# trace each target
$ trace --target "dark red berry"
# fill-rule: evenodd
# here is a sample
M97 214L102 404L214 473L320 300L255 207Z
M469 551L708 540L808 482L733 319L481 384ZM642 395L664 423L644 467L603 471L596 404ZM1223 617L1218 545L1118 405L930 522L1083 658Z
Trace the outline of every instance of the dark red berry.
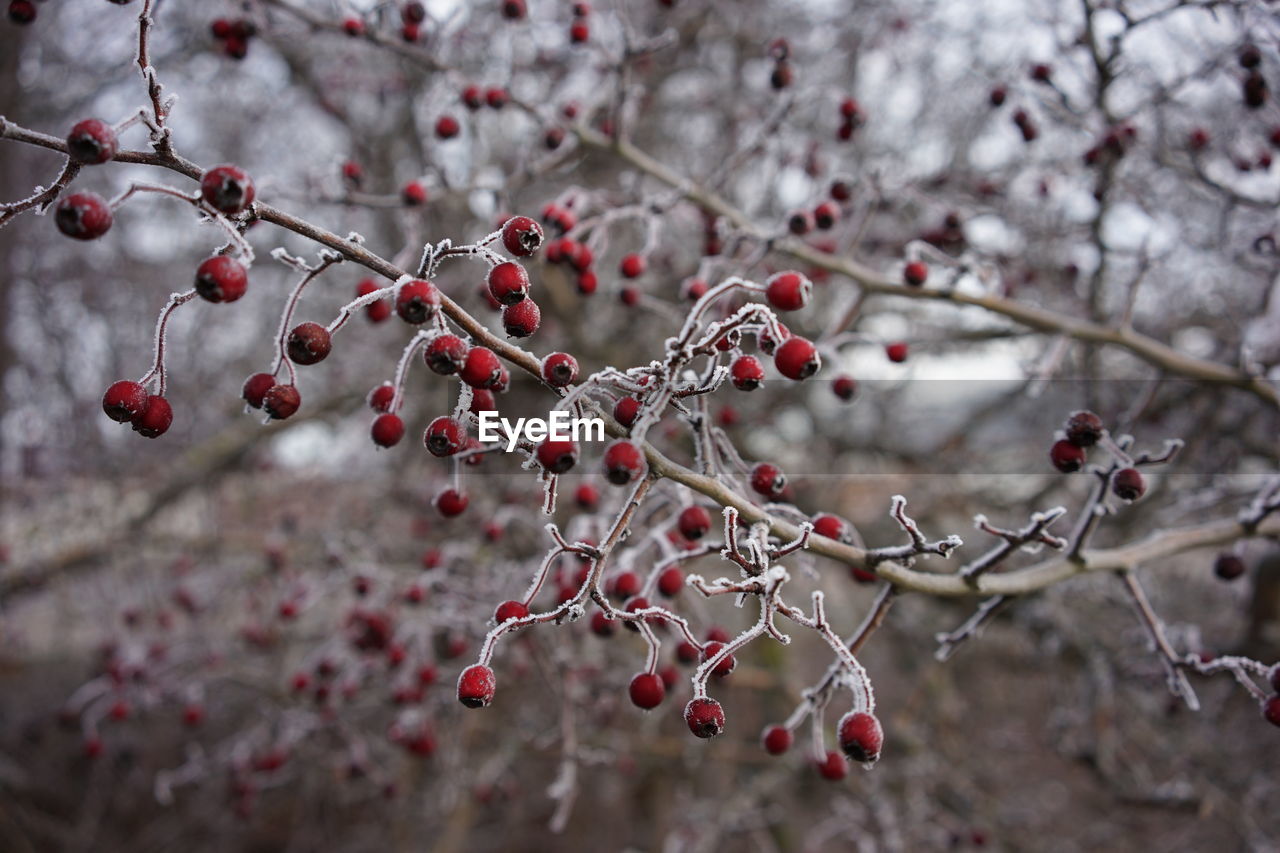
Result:
M388 382L375 387L367 397L367 403L373 411L381 413L390 412L395 398L395 387Z
M1262 710L1264 718L1273 725L1280 726L1280 694L1273 695L1266 699L1262 706Z
M555 352L543 359L541 366L542 377L546 382L554 387L565 387L576 381L579 369L577 362L571 355L561 352Z
M641 451L632 443L624 439L617 439L610 444L606 450L603 459L604 473L609 482L615 485L625 485L639 479L647 470L647 464Z
M799 272L788 271L775 274L766 283L766 298L774 308L784 311L798 310L806 306L810 298L812 286L808 278Z
M1052 445L1050 452L1050 458L1054 467L1062 473L1071 473L1079 470L1085 463L1086 456L1084 450L1067 440L1059 440Z
M589 25L586 20L578 19L573 21L570 27L569 34L571 43L576 44L583 44L589 39Z
M11 0L8 9L9 20L14 24L25 25L34 21L37 15L37 7L29 0ZM94 738L98 745L98 753L101 753L101 741Z
M424 433L424 443L427 449L436 457L445 457L453 455L461 450L465 444L467 438L465 426L454 418L447 416L439 416L431 422Z
M1260 49L1255 45L1251 43L1247 43L1240 48L1238 55L1238 61L1241 67L1248 69L1253 69L1260 65L1262 58Z
M262 408L265 395L276 383L275 377L271 374L265 373L256 373L247 378L242 389L242 398L254 409Z
M793 736L790 730L780 725L773 725L765 729L762 735L762 744L765 750L771 755L777 756L786 753L790 748L793 742Z
M464 87L461 97L464 104L468 109L473 111L478 110L484 106L484 97L482 89L478 85L471 84Z
M465 669L460 675L458 682L458 697L460 702L469 708L482 708L488 706L492 701L495 693L496 685L495 675L490 668L481 664L475 664Z
M838 723L838 736L841 749L851 760L864 764L874 763L879 757L883 742L883 733L881 725L877 718L871 713L850 711Z
M157 395L149 395L144 409L133 417L131 423L134 431L145 437L154 438L164 434L172 424L173 414L171 406L164 397Z
M89 118L75 124L66 139L68 155L72 161L85 165L102 164L114 158L118 150L117 136L113 128L105 122L96 118Z
M533 255L541 247L544 238L542 228L533 220L524 216L514 216L505 223L502 230L502 238L503 244L507 251L518 257L525 257Z
M847 761L839 752L829 751L821 761L816 762L816 769L823 778L832 781L839 781L844 779L848 773Z
M474 388L492 389L501 381L502 365L497 355L490 349L483 347L472 347L468 352L462 368L458 373L462 381Z
M723 709L719 702L708 697L692 699L688 702L684 711L684 718L691 732L698 737L706 739L719 735L724 731L725 723L725 717Z
M526 16L527 12L525 0L503 0L502 5L502 13L504 17L510 20L518 20L522 19Z
M1046 83L1050 82L1052 75L1052 67L1045 63L1039 63L1032 65L1030 71L1030 75L1031 79L1037 82Z
M992 107L999 107L1003 105L1007 98L1007 89L1004 85L999 85L994 87L990 90L988 98L989 102Z
M711 528L712 520L710 514L703 506L689 506L682 511L678 518L678 528L680 532L686 539L695 540L702 538Z
M489 389L472 388L472 400L469 410L471 413L479 415L483 412L490 411L497 411L494 393Z
M139 383L121 379L109 386L102 399L102 406L107 416L117 422L130 422L146 408L148 397L146 389Z
M508 261L494 266L489 272L487 280L489 292L496 301L502 305L511 305L524 300L528 293L530 286L528 274L520 264Z
M751 488L758 494L770 500L775 500L781 497L787 486L786 477L778 466L764 462L755 464L751 471L750 478Z
M353 17L349 17L343 20L343 28L347 35L354 37L362 35L365 31L365 25L361 19Z
M255 195L254 183L247 173L238 167L231 165L221 165L209 169L202 175L200 184L203 199L212 207L225 214L238 214L254 201Z
M450 139L458 135L461 128L457 119L450 115L442 115L437 120L435 127L435 131L438 138L443 139Z
M657 588L660 594L669 598L676 597L685 586L685 578L683 571L676 567L670 567L661 572L657 581Z
M94 192L81 192L69 195L60 200L55 209L54 217L56 226L64 235L81 240L91 240L100 237L110 229L113 219L112 213L106 201Z
M501 109L505 106L509 99L508 95L505 89L498 87L488 88L485 94L485 99L488 106L493 109Z
M741 355L734 359L730 366L730 377L735 388L744 391L749 391L757 389L763 384L765 376L763 367L756 357L749 355Z
M511 338L524 338L532 335L539 329L541 316L539 306L531 298L527 298L505 307L502 312L502 319L505 331Z
M288 336L286 347L289 358L295 363L301 365L312 365L324 360L331 351L331 336L325 327L313 322L305 322L295 327Z
M1254 70L1249 73L1242 83L1243 98L1246 106L1251 109L1258 109L1265 105L1268 98L1268 87L1265 79L1259 71Z
M640 277L646 271L647 265L645 256L635 253L625 255L620 264L620 273L626 278L632 279Z
M815 228L815 222L812 214L808 211L793 211L788 218L788 230L793 234L800 236L807 234Z
M374 443L382 447L391 447L396 445L403 437L405 430L405 426L401 418L391 413L385 413L378 416L371 425L371 437Z
M271 418L282 420L288 418L296 412L300 405L300 394L294 385L275 384L262 397L262 408Z
M711 672L713 676L723 678L732 673L736 666L736 658L731 654L727 654L715 665ZM721 653L725 646L725 642L715 641L710 641L703 646L701 655L703 663L709 661Z
M616 626L615 620L609 619L603 611L595 611L592 615L590 625L592 632L599 636L604 637L612 636L615 632Z
M455 335L446 333L438 335L430 340L424 351L424 360L429 369L440 375L452 375L458 372L464 365L469 348L463 340Z
M435 499L435 507L442 516L448 518L456 517L465 511L469 503L469 498L465 493L455 489L450 488L441 492Z
M1215 561L1214 568L1215 575L1220 579L1230 581L1242 576L1247 570L1243 560L1236 554L1229 552L1225 552L1218 555Z
M833 380L832 389L836 397L845 402L851 401L856 396L857 390L857 381L852 377L845 375L840 375Z
M821 359L813 342L794 334L778 347L774 356L774 364L782 375L792 380L801 381L817 373L821 366Z
M897 363L902 363L906 361L909 353L908 343L904 342L892 342L886 345L885 350L887 358L892 362Z
M1090 411L1080 410L1070 415L1064 427L1066 439L1078 447L1085 448L1095 445L1101 437L1104 429L1103 422L1099 416Z
M770 76L770 83L773 89L778 90L786 88L792 84L794 77L794 73L790 64L785 61L777 61Z
M365 305L366 315L371 323L381 323L389 318L392 310L391 300L386 299L380 299ZM373 279L364 279L357 284L356 293L357 299L381 289Z
M547 439L540 443L536 452L537 461L549 472L553 474L562 474L573 468L578 458L578 445L572 441Z
M641 709L650 710L660 705L665 697L665 686L661 677L654 673L638 673L630 680L629 693L632 703Z
M599 491L591 483L581 483L575 491L574 498L576 504L581 508L587 510L594 510L598 504L599 496Z
M501 603L496 610L494 619L497 624L502 624L512 619L523 619L529 615L529 608L519 601L509 600Z
M834 180L830 186L829 193L834 200L842 202L850 200L852 196L852 187L850 183L844 180Z
M402 284L397 291L395 307L398 315L406 322L416 325L423 324L434 316L440 304L440 294L431 282L419 279L413 279Z
M1142 497L1146 489L1146 485L1143 477L1140 472L1133 468L1125 468L1116 473L1112 485L1112 489L1115 495L1125 501L1133 501Z
M839 218L840 211L838 206L831 202L823 202L818 205L813 212L813 218L816 225L819 229L827 230L833 227Z
M246 291L248 281L246 268L238 260L226 255L215 255L202 262L196 272L195 289L202 298L214 303L233 302L242 297Z
M590 270L585 270L578 275L577 280L577 288L580 294L585 295L593 294L598 289L598 279L595 273Z
M613 414L614 418L624 427L629 427L634 424L639 414L641 406L641 401L637 398L628 396L620 398L614 405Z
M903 276L904 280L907 285L917 287L921 286L926 282L928 275L928 268L925 263L918 261L914 261L906 264L903 270Z

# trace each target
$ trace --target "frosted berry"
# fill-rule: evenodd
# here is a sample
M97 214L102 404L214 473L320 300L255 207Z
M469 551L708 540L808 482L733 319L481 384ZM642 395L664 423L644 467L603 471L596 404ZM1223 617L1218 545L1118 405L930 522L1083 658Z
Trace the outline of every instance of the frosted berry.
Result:
M462 381L474 388L492 389L501 381L502 365L497 355L490 349L483 347L472 347L468 352L459 374Z
M613 416L621 425L628 428L634 424L639 414L641 406L641 401L634 397L629 396L620 398L615 404L613 410Z
M541 247L544 237L541 227L533 220L524 216L514 216L505 223L502 230L502 238L503 244L507 251L516 256L521 257L531 256Z
M164 397L157 395L149 395L144 409L132 418L131 422L133 430L144 437L155 438L165 433L172 424L173 414L171 406Z
M768 326L757 335L757 343L761 351L767 355L772 355L776 354L779 344L786 341L792 337L790 330L784 325L778 323L778 328L779 334L776 339L774 334Z
M312 365L324 360L331 351L331 336L325 327L313 322L304 322L293 329L287 338L286 347L290 360L299 365Z
M495 399L493 392L486 389L473 388L472 393L472 400L469 410L471 413L479 415L483 412L490 411L497 411Z
M373 411L381 413L390 412L395 398L395 388L391 383L387 382L373 388L367 396L367 403Z
M501 603L496 610L494 619L497 624L502 624L512 619L521 619L527 617L529 613L528 607L519 601L509 600Z
M1101 437L1104 429L1102 419L1091 411L1082 410L1071 414L1066 422L1064 429L1067 440L1078 447L1085 448L1095 445Z
M546 439L538 447L536 453L537 460L547 471L553 474L562 474L574 467L578 458L578 446L574 441Z
M81 240L91 240L100 237L110 229L113 219L112 213L106 201L94 192L80 192L66 196L60 200L55 209L55 223L60 232L67 236Z
M684 509L678 517L678 528L682 536L690 540L696 540L701 538L710 530L712 522L710 514L703 506L691 506Z
M486 707L492 702L495 692L496 685L494 673L490 668L481 664L475 664L463 670L459 677L458 684L458 697L460 702L468 708L481 708Z
M410 181L401 189L401 197L404 203L409 206L419 206L425 204L428 198L427 190L419 181Z
M632 443L624 439L617 439L610 444L606 450L603 459L604 473L609 482L615 485L625 485L639 479L647 471L647 464L641 451Z
M431 282L419 279L413 279L402 284L397 290L395 306L397 314L406 322L416 325L423 324L434 316L441 303L439 292Z
M370 432L372 441L379 446L389 448L399 443L405 432L405 425L400 417L391 413L385 413L380 415L373 421Z
M1242 576L1246 570L1245 562L1237 555L1230 552L1225 552L1218 555L1215 561L1214 568L1215 575L1220 579L1230 581Z
M1050 452L1050 458L1053 465L1058 471L1065 473L1071 473L1079 470L1085 463L1085 451L1068 440L1059 440L1052 445Z
M238 214L254 201L255 195L254 183L247 173L234 165L220 165L207 170L201 177L201 191L203 199L215 209L225 214Z
M846 777L848 770L847 762L840 753L833 751L828 751L823 759L816 762L816 769L823 778L832 781L840 781Z
M736 659L731 653L723 657L714 667L710 673L714 676L722 678L731 674L736 667ZM706 662L720 654L725 647L725 643L718 641L711 641L704 645L702 651L702 661Z
M431 339L424 350L424 360L428 368L439 375L452 375L460 371L465 363L469 348L467 344L460 338L452 334L441 334Z
M853 400L857 393L857 381L852 377L845 375L840 375L833 380L832 389L836 397L842 401L847 402Z
M1143 477L1140 472L1133 468L1125 468L1116 473L1112 485L1112 489L1115 495L1125 501L1133 501L1142 497L1146 489L1146 485Z
M642 276L646 270L647 264L644 256L635 253L625 255L620 264L620 273L626 278L633 279Z
M555 352L543 359L541 366L542 377L548 384L558 388L565 387L576 381L579 369L577 362L571 355L561 352Z
M526 298L514 304L506 306L502 312L502 319L505 331L511 338L524 338L532 335L539 329L541 317L539 306L532 299Z
M457 420L448 416L441 416L431 421L424 434L424 444L431 454L437 457L445 457L453 455L460 451L466 443L467 437L465 427Z
M638 673L630 680L629 693L632 703L638 707L646 710L650 710L660 705L665 697L665 688L662 678L654 673Z
M206 300L215 303L234 302L243 296L246 291L248 281L246 268L238 260L226 255L215 255L203 261L197 269L195 281L195 288L198 294Z
M109 386L102 399L103 410L110 419L119 422L128 422L140 414L146 407L148 395L144 387L139 383L121 379Z
M458 135L460 131L460 125L457 119L450 115L442 115L437 120L435 127L435 131L438 138L442 139L450 139Z
M366 315L371 323L381 323L389 318L392 310L391 302L387 299L380 299L365 305ZM381 289L373 279L363 279L357 284L356 293L357 298L365 296Z
M903 270L903 278L905 283L910 286L916 287L920 287L927 281L928 273L928 268L925 263L918 261L914 261L906 264Z
M812 286L808 278L800 273L792 271L776 273L766 282L766 298L770 305L779 310L786 311L799 310L807 305L811 296Z
M833 514L823 512L812 519L814 533L840 542L847 543L851 540L851 525L845 520Z
M786 477L778 466L768 463L757 463L752 469L750 475L750 486L758 494L770 500L776 500L783 494L787 485Z
M469 498L465 493L455 489L450 488L441 492L436 498L434 503L437 510L441 515L447 518L455 517L464 512L469 503Z
M793 742L793 736L790 730L780 725L774 725L765 729L762 735L762 744L765 750L771 755L777 756L786 753L790 748Z
M744 391L749 391L757 389L764 383L764 369L758 359L750 355L741 355L733 360L730 366L731 381L735 388Z
M821 366L821 359L813 342L794 334L779 346L774 356L774 364L782 375L792 380L801 381L817 373Z
M262 407L269 417L280 420L285 419L296 413L300 405L300 394L294 385L275 384L264 395L262 399Z
M494 266L489 272L487 279L488 289L493 298L502 305L509 305L520 302L527 296L530 286L530 282L527 272L520 264L508 261Z
M883 742L883 733L881 725L877 718L869 713L851 711L841 718L837 731L841 749L851 760L864 764L874 763L879 757Z
M242 389L242 397L251 407L257 409L262 408L265 395L276 383L275 377L268 373L256 373L247 378Z
M66 139L68 156L72 161L85 165L102 164L114 158L118 150L117 136L113 128L105 122L96 118L89 118L75 124Z
M698 737L706 739L719 735L724 731L725 723L725 717L723 709L719 702L713 699L704 697L690 700L687 704L684 711L684 718L691 732Z

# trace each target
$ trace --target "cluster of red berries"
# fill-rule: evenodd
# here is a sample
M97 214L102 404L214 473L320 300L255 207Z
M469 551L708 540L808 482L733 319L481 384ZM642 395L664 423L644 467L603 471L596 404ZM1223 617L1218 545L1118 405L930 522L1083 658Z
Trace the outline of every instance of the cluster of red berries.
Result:
M1071 414L1064 425L1062 438L1057 440L1050 448L1050 459L1054 467L1061 472L1070 473L1080 470L1086 462L1086 450L1106 438L1106 430L1100 417L1093 412L1082 410ZM1135 467L1125 467L1115 472L1111 484L1113 494L1125 501L1136 501L1145 494L1146 484L1142 475Z
M572 4L573 19L569 31L570 42L574 44L582 44L588 41L590 33L588 20L591 9L588 2L576 2Z
M134 431L145 437L154 438L164 434L172 424L173 416L172 408L165 397L149 393L141 383L121 379L109 386L102 399L102 404L105 414L114 421L131 424Z
M214 20L210 26L211 33L215 40L221 43L221 48L224 54L234 59L242 59L247 55L250 39L257 34L256 25L250 20L243 18L231 20L220 18Z
M865 123L865 113L859 102L852 97L845 97L840 101L839 112L841 123L837 131L837 138L841 141L847 141L851 139L855 131Z
M1131 123L1123 122L1106 130L1099 140L1083 154L1083 162L1088 166L1098 165L1105 160L1114 160L1122 158L1137 138L1137 130Z
M1262 54L1258 47L1252 43L1242 46L1237 56L1239 65L1247 72L1242 82L1242 94L1245 105L1250 109L1259 109L1265 105L1269 97L1269 91L1267 82L1260 69L1262 61Z
M833 227L840 217L840 207L832 201L822 201L812 211L804 210L797 210L789 214L787 222L788 230L796 236L802 236L809 233L815 229L828 230Z
M414 0L402 4L400 11L402 24L401 33L403 40L409 43L417 42L420 37L420 28L426 17L426 11L423 3Z

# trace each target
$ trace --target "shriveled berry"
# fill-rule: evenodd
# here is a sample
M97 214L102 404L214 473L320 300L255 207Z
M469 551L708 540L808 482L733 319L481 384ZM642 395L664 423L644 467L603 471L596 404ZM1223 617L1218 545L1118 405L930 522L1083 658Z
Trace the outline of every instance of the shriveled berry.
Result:
M460 451L466 443L467 437L465 427L457 420L448 416L439 416L431 422L424 433L424 443L427 449L436 457L445 457L453 455Z
M841 749L851 760L864 764L870 764L878 760L883 742L883 731L880 723L875 716L867 712L851 711L840 720L837 731Z
M771 755L777 756L786 753L790 748L793 742L793 736L790 730L781 725L772 725L765 729L762 735L762 744L765 750Z
M1054 467L1062 473L1071 473L1079 470L1084 465L1086 457L1083 449L1067 440L1059 440L1052 445L1050 452L1050 458Z
M203 199L215 209L225 214L236 214L244 210L255 199L255 189L253 181L245 171L233 165L219 165L208 170L201 176L201 190Z
M525 269L515 262L507 261L494 266L489 272L487 279L489 293L500 305L511 305L525 299L530 287L529 277Z
M397 290L395 306L397 314L406 322L419 326L431 319L439 308L441 302L439 292L431 282L419 279L412 279L401 285Z
M375 444L388 448L397 445L405 433L405 425L400 417L391 413L385 413L378 416L371 425L371 438Z
M691 732L698 737L706 739L720 735L725 729L725 717L723 709L719 702L708 697L694 698L688 702L684 711L684 718Z
M458 697L460 702L468 708L480 708L487 707L493 700L496 688L496 680L493 671L487 666L480 664L474 664L461 672L458 682Z
M763 367L756 357L749 355L741 355L734 359L730 366L730 378L735 388L744 391L749 391L757 389L763 384L765 376Z
M555 352L543 359L541 366L542 377L549 384L557 388L569 386L577 379L579 368L577 362L571 355L561 352Z
M91 240L100 237L110 229L113 219L112 213L108 204L101 196L92 192L79 192L64 197L57 204L54 215L55 223L60 232L67 236L81 240Z
M102 164L114 158L118 150L117 136L113 128L105 122L96 118L88 118L75 124L66 139L68 155L72 161L85 165Z
M537 460L547 471L553 474L562 474L574 467L578 458L578 446L574 441L546 439L538 447L536 453Z
M242 398L254 409L262 408L265 395L276 383L275 377L268 373L256 373L247 378L242 389Z
M202 262L196 272L195 289L202 298L214 303L233 302L242 297L246 291L248 281L246 268L238 260L226 255L215 255Z
M500 383L503 369L502 365L497 355L491 350L485 347L473 347L468 351L459 375L461 380L473 388L492 389Z
M617 439L608 446L603 457L603 466L606 479L614 485L625 485L639 479L647 470L647 464L641 451L631 442L624 439Z
M263 395L262 408L270 418L282 420L288 418L297 411L300 405L300 395L296 387L290 384L275 384Z
M290 360L299 365L312 365L324 360L331 351L331 336L325 327L313 322L305 322L295 327L288 336L286 347Z
M127 380L120 380L109 386L102 399L102 406L107 416L116 422L130 422L146 408L148 397L146 389L139 383Z
M695 505L685 508L678 517L678 528L680 532L686 539L695 540L702 538L711 528L712 520L709 512L704 507Z
M809 279L801 273L793 271L784 271L771 276L766 283L766 298L770 305L779 310L786 311L799 310L807 305L811 295L812 285Z
M1125 501L1133 501L1142 497L1146 489L1146 485L1142 474L1134 468L1125 468L1116 473L1112 485L1112 489L1115 495Z
M172 424L173 414L170 404L163 396L155 395L149 395L144 409L133 417L131 423L134 431L145 437L154 438L164 434Z
M632 679L629 686L629 693L632 703L641 709L650 710L660 705L665 697L665 686L661 677L655 673L638 673Z
M1095 445L1101 437L1104 429L1104 425L1100 417L1091 411L1081 410L1071 414L1065 424L1064 428L1066 439L1078 447L1085 448Z
M796 381L801 381L817 373L821 366L821 358L812 342L794 334L779 346L774 356L774 364L783 376Z
M460 515L468 507L469 499L465 493L455 489L450 488L441 492L436 498L434 503L437 510L443 517L450 518Z
M505 306L502 312L502 319L505 331L511 338L524 338L532 335L539 329L541 317L539 306L531 298L525 298L518 302Z
M514 216L505 223L502 230L502 239L504 247L512 254L519 257L525 257L533 255L541 247L544 237L541 227L533 220L524 216Z
M773 464L761 462L753 466L750 475L750 486L758 494L770 500L775 500L781 497L787 486L786 477L779 467Z

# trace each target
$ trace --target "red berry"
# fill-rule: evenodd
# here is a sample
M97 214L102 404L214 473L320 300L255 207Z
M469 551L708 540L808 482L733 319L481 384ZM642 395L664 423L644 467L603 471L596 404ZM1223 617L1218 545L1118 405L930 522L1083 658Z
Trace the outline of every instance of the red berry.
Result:
M928 275L928 268L925 263L918 261L913 261L906 264L903 270L903 276L904 280L907 285L917 287L921 286L926 282Z
M487 706L492 702L495 692L496 685L494 672L488 667L480 664L475 664L466 669L460 674L458 682L458 697L460 702L469 708L482 708Z
M606 479L614 485L625 485L638 479L647 472L647 464L643 455L636 445L625 439L616 439L607 447L603 459L603 465Z
M1238 56L1239 65L1244 68L1249 69L1258 67L1261 63L1262 58L1260 50L1256 45L1250 43L1242 46L1239 51Z
M586 42L589 37L589 24L585 21L580 19L574 21L571 26L569 31L570 41L575 44L581 44Z
M139 415L147 407L148 393L140 383L121 379L109 386L102 399L102 406L108 417L117 422L129 422Z
M771 85L775 90L779 90L789 87L793 81L794 73L790 64L785 61L777 61L770 76Z
M416 325L423 324L434 316L441 303L439 292L431 282L419 279L413 279L402 284L397 290L395 306L397 314L406 322Z
M532 299L527 298L505 307L502 312L502 319L505 331L511 338L522 338L529 337L537 331L540 325L541 314L539 306Z
M374 443L382 447L391 447L396 445L403 437L405 430L405 426L401 418L394 414L385 413L378 416L374 421L371 427L371 437Z
M698 737L706 739L714 737L724 732L725 722L725 717L723 709L719 702L713 699L704 697L692 699L688 702L684 711L684 718L691 732Z
M1229 552L1224 552L1217 556L1214 566L1214 572L1219 579L1230 581L1242 576L1247 570L1243 560L1236 554Z
M371 409L376 412L383 413L390 412L395 396L395 388L391 383L387 382L373 388L367 398L367 402Z
M659 576L657 582L657 588L660 593L669 598L676 597L685 586L685 577L680 568L671 567L664 570Z
M1188 134L1188 147L1194 151L1200 151L1208 147L1211 138L1209 132L1202 128L1195 128Z
M691 540L696 540L701 538L710 530L712 522L710 514L703 506L689 506L682 511L678 518L678 528L682 536Z
M312 365L324 360L331 351L331 336L325 327L313 322L305 322L295 327L289 334L286 347L289 358L295 363L301 365Z
M638 575L631 571L625 571L612 578L610 594L622 599L630 600L630 603L634 604L634 610L649 606L647 600L643 598L635 598L640 591L641 581Z
M440 375L451 375L459 372L465 363L469 348L463 340L455 335L446 333L438 335L429 341L424 351L424 360L429 369Z
M793 743L793 736L790 730L780 725L774 725L765 729L762 735L762 743L766 751L771 755L777 756L786 753Z
M596 610L592 615L590 625L592 632L599 636L605 637L612 636L616 629L615 621L608 618L603 611Z
M66 139L68 156L72 161L85 165L102 164L114 158L118 150L118 141L114 129L104 121L90 117L75 124Z
M714 676L722 678L732 673L736 666L736 659L732 654L728 654L716 664L711 673ZM725 646L725 642L712 641L705 644L702 650L702 661L707 662L722 652Z
M644 256L635 253L625 255L620 264L620 272L626 278L632 279L640 277L646 270L647 264Z
M425 204L428 198L428 194L426 189L419 181L410 181L401 189L401 197L405 204L411 206L417 206Z
M595 273L589 269L580 273L577 278L577 287L580 294L585 295L593 294L598 289L598 279Z
M472 401L468 411L474 414L479 414L486 411L497 411L494 393L488 389L473 388L472 393ZM475 459L479 459L478 455Z
M69 195L60 200L55 209L54 217L56 226L64 235L81 240L91 240L100 237L110 229L113 219L112 213L106 201L94 192L81 192Z
M1104 429L1103 422L1099 416L1090 411L1082 410L1071 414L1064 427L1066 439L1078 447L1085 448L1095 445L1101 437Z
M277 384L267 390L262 399L262 409L273 419L286 419L296 412L300 405L300 395L295 386L291 385Z
M638 417L641 406L641 401L637 398L628 396L620 398L614 405L613 414L614 418L624 427L629 427L633 425Z
M775 355L780 343L784 342L792 337L790 330L784 325L778 323L778 328L780 336L776 341L771 330L768 326L757 335L757 343L761 351L767 355Z
M485 94L485 100L489 107L495 109L502 109L508 101L508 95L505 89L498 87L488 88Z
M561 352L557 352L549 355L542 360L541 371L543 378L548 384L558 388L565 387L576 381L579 369L577 362L571 355Z
M226 255L215 255L202 262L196 272L195 289L202 298L215 303L234 302L243 296L247 288L247 270L238 260Z
M254 201L255 195L254 183L247 173L238 167L231 165L220 165L207 170L201 177L201 190L203 199L212 207L225 214L238 214Z
M845 375L840 375L835 378L832 384L833 393L841 400L846 402L850 401L856 396L857 390L857 381L852 377Z
M362 183L364 176L364 171L362 166L357 162L353 160L347 160L342 165L341 170L344 179L357 187Z
M839 218L840 211L838 206L832 202L823 202L818 205L813 212L813 218L816 225L819 229L827 230L833 227Z
M514 262L509 261L498 264L489 271L487 280L489 293L500 305L511 305L524 300L528 293L530 286L528 274L522 266Z
M505 223L502 230L502 239L504 247L512 254L519 257L525 257L533 255L541 247L544 238L542 228L533 220L524 216L514 216Z
M1043 83L1050 82L1052 74L1052 67L1045 63L1037 63L1032 66L1030 70L1030 76L1032 80Z
M629 691L631 702L641 709L650 710L658 706L665 697L665 686L661 677L654 673L637 673L630 682Z
M885 350L887 358L892 362L897 363L902 363L906 361L908 356L908 344L905 342L893 342L886 345Z
M770 500L775 500L781 497L787 486L786 477L779 467L770 463L757 463L751 470L750 483L753 490L762 496Z
M1265 719L1273 725L1280 726L1280 695L1271 695L1263 704L1263 715Z
M1115 495L1125 501L1133 501L1142 497L1146 489L1145 481L1140 472L1133 468L1125 468L1116 473L1112 485L1112 489Z
M827 513L822 513L813 518L814 533L834 540L839 542L848 543L851 537L851 527L848 522L838 516Z
M466 494L450 487L442 492L435 498L435 507L442 516L448 518L456 517L466 510L470 500Z
M343 20L343 28L347 35L354 37L362 35L365 30L365 25L361 19L353 17L349 17Z
M744 391L750 391L759 388L764 380L764 370L758 359L750 355L741 355L734 359L730 366L731 381L735 388Z
M840 753L829 750L823 760L816 762L816 769L823 778L832 781L840 781L846 777L848 769L846 760Z
M846 180L834 180L831 185L829 192L833 199L841 202L850 200L852 196L852 187Z
M627 286L622 288L619 294L620 300L623 305L630 307L639 303L641 294L639 290L634 287Z
M474 111L480 109L484 104L483 92L479 86L471 84L464 88L461 97L464 104L468 109Z
M793 335L779 346L774 356L775 365L782 375L792 380L801 381L815 374L821 368L821 359L815 346L805 338Z
M519 601L509 600L501 603L496 610L494 619L497 624L502 624L512 619L523 619L529 615L528 607Z
M562 474L574 467L578 458L578 445L572 441L546 439L538 447L536 453L537 460L547 471L553 474Z
M527 12L526 7L525 0L503 0L502 5L502 13L504 17L510 20L519 20L524 18Z
M193 703L185 706L182 715L184 725L190 728L194 728L200 726L204 719L205 715L205 711L202 705Z
M806 306L811 296L812 286L808 278L798 272L787 271L773 275L766 284L766 298L775 309L786 311L798 310Z
M1084 450L1067 440L1059 440L1052 445L1050 452L1050 458L1054 467L1062 473L1071 473L1079 470L1084 464L1086 459Z
M698 278L689 278L684 281L681 288L682 296L687 300L696 302L699 299L706 293L709 287L705 280Z
M448 416L439 416L431 422L424 433L424 443L427 449L436 457L445 457L453 455L464 447L467 437L465 427L457 420Z
M788 222L788 228L792 234L799 236L804 235L812 231L815 226L815 222L812 214L807 211L795 211L789 215Z
M154 438L164 434L170 428L173 418L173 413L170 405L164 397L156 395L150 395L143 410L134 416L131 422L134 431L145 437Z
M457 119L450 115L442 115L437 120L435 127L435 131L438 138L443 139L450 139L458 135L460 131L460 125Z
M28 24L35 20L37 13L37 7L29 0L11 0L8 9L8 16L11 22L22 25ZM101 752L101 741L96 739L99 749L89 757L93 757ZM86 741L86 754L88 754L88 741Z
M879 757L883 741L883 733L881 725L877 718L871 713L850 711L838 723L838 736L841 749L851 760L864 764L874 763Z
M247 378L242 389L242 397L253 409L262 408L265 395L276 383L275 377L271 374L265 373L256 373Z
M472 347L468 352L459 374L462 381L474 388L492 389L500 383L503 367L497 355L490 349L483 347Z
M392 309L390 301L386 299L380 299L366 305L366 314L371 323L380 323L389 318ZM357 284L356 293L357 298L368 295L380 289L377 283L372 279L364 279Z
M574 268L580 272L585 272L590 268L594 260L594 255L590 247L585 244L572 241L565 240L561 242L567 242L571 243L571 249L566 256Z

